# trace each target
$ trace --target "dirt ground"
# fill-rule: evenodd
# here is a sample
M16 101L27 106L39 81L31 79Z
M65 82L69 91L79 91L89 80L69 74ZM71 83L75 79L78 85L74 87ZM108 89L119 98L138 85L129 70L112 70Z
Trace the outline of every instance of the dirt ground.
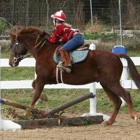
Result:
M130 118L129 114L121 113L117 115L116 122L111 126L105 126L101 124L95 125L84 126L80 126L76 127L77 126L71 127L57 127L38 129L30 130L26 130L8 131L4 131L0 130L0 140L44 140L139 140L140 138L140 124L136 124L136 122Z

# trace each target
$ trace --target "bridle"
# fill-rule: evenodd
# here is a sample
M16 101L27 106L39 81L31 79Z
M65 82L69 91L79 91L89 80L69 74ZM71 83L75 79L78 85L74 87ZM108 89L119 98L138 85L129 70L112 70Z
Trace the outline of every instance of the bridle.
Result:
M22 60L24 57L23 55L17 56L16 57L16 53L15 53L17 48L18 48L19 43L17 39L17 35L16 34L15 41L15 42L13 46L14 47L12 51L13 52L9 54L12 55L14 59L14 63L15 63Z
M20 44L18 40L18 35L16 35L15 40L15 44L14 42L13 47L14 47L12 53L9 54L12 55L14 59L14 63L18 62L33 55L39 51L45 44L46 43L46 39L44 38L40 41L38 42L39 39L41 35L38 36L35 42L35 47L34 47L30 50L28 51L30 52L34 52L32 54L28 54L17 56L16 55L15 51L16 53L16 49L18 49L18 45ZM35 51L34 51L37 47L38 49Z

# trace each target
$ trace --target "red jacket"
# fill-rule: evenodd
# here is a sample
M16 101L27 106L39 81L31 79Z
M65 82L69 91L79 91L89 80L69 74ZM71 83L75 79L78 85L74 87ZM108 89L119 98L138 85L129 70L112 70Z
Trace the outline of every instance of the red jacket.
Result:
M53 32L53 35L47 39L52 43L56 43L60 42L65 43L72 38L72 37L74 33L74 31L69 27L64 24L60 24L59 26L56 26Z

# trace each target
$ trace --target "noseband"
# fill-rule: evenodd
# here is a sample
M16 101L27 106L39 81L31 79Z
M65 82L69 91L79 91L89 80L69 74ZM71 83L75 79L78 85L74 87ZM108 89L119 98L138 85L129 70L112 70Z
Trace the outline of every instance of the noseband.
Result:
M18 48L19 43L17 39L17 35L16 34L15 41L15 42L13 46L14 47L12 53L9 55L12 55L14 59L14 63L15 63L22 60L23 58L24 60L24 56L23 55L17 56L16 57L16 53L15 53Z

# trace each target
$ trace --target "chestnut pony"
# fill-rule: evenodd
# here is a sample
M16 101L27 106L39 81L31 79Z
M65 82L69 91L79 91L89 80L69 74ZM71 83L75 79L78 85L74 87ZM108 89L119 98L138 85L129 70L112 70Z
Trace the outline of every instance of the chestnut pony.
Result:
M125 58L128 62L129 71L133 80L140 90L140 76L137 71L135 66L131 59L125 54L114 54L108 51L102 50L89 50L87 58L83 61L79 63L73 64L72 73L68 73L64 72L62 74L62 78L64 83L72 85L81 85L90 83L95 82L99 82L110 99L114 105L114 109L112 114L109 120L105 121L105 124L110 125L114 122L120 108L122 102L120 98L121 96L125 100L128 106L131 118L135 118L135 111L134 111L130 94L120 85L120 78L122 73L123 67L122 63L119 58ZM56 75L56 64L53 59L53 56L56 49L60 44L52 44L47 40L45 36L50 36L46 33L45 35L44 31L34 27L26 27L22 29L16 34L10 34L11 44L9 63L10 66L14 67L18 66L20 61L26 56L28 51L34 57L36 61L36 65L35 69L37 76L35 80L34 80L32 84L34 91L34 95L31 104L32 108L41 95L44 88L45 84L57 84ZM61 82L60 76L58 76L58 81Z

